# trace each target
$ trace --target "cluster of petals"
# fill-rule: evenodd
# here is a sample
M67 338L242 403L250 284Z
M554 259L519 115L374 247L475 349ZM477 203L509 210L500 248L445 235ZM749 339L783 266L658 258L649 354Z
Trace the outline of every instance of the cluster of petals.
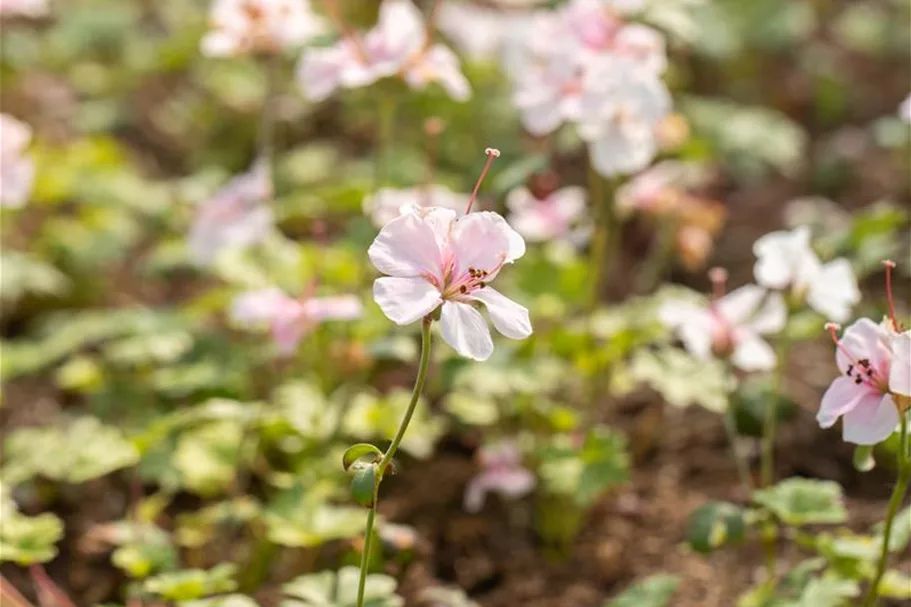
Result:
M0 206L12 208L20 208L26 203L30 193L35 170L33 161L24 154L32 136L31 130L28 125L6 114L0 114Z
M770 292L756 285L746 285L712 301L706 306L683 302L666 302L659 311L659 319L667 326L674 329L688 351L699 359L708 359L714 357L729 358L732 364L746 372L772 370L776 363L775 352L763 336L777 333L784 328L786 320L786 308L781 294Z
M199 265L210 265L222 251L245 248L263 240L273 230L274 218L272 211L265 203L272 195L272 184L266 161L257 160L250 171L236 177L212 197L199 205L189 236L189 249L193 261Z
M266 325L270 328L273 338L281 354L287 356L293 354L301 340L321 322L332 320L353 320L362 316L362 305L357 297L350 295L323 297L306 297L295 299L276 288L270 288L245 292L237 297L232 304L230 315L235 322L250 327Z
M437 27L461 53L473 60L494 60L501 57L507 47L517 41L527 33L532 19L531 13L526 10L516 10L516 7L506 6L497 7L490 4L460 1L446 1L439 5Z
M723 204L695 193L708 183L707 172L704 166L694 163L667 160L659 163L638 174L618 189L616 203L618 211L623 214L638 212L673 222L676 226L675 243L679 258L685 267L692 270L702 267L711 251L715 240L725 222L726 212Z
M215 57L235 56L250 53L273 53L302 45L325 31L325 23L313 10L308 0L214 0L210 10L210 30L201 40L201 49L204 55Z
M507 195L506 204L510 211L508 218L509 224L527 240L531 242L563 241L578 246L584 245L590 234L591 228L586 211L586 192L584 188L576 186L568 186L554 191L542 198L535 196L527 187L520 187L513 190Z
M833 381L823 396L817 419L822 428L832 427L839 417L843 419L843 437L845 441L863 445L877 444L890 436L898 427L900 411L906 411L911 401L911 333L906 331L899 333L891 320L887 319L880 323L862 317L845 330L840 339L835 335L835 326L829 326L836 343L836 365L841 375Z
M382 188L365 198L363 204L364 213L369 216L376 227L380 228L393 219L415 207L423 208L440 207L453 210L460 214L468 207L469 195L453 192L445 186L434 184L429 184L405 189Z
M768 288L780 290L788 289L795 298L805 300L809 306L830 320L842 322L849 318L853 307L861 298L855 275L847 259L839 258L823 264L810 245L810 229L804 226L790 231L772 232L755 241L753 249L757 258L754 274L758 283Z
M671 109L670 95L660 77L667 64L663 35L647 26L626 21L624 16L642 9L644 3L595 0L572 0L556 10L538 12L524 41L508 57L510 73L514 74L514 102L528 131L539 136L550 133L566 121L577 124L580 136L587 141L593 165L604 176L633 173L647 166L657 152L656 131Z
M505 498L515 499L525 496L533 490L536 484L536 479L532 472L522 466L522 454L513 441L502 441L480 448L477 455L481 470L467 485L464 497L464 507L466 511L474 513L480 511L488 493L493 492Z
M340 88L358 88L367 86L385 77L400 75L412 89L420 90L432 83L438 83L454 100L465 101L471 96L470 85L461 71L459 59L448 46L440 43L429 44L430 38L420 11L410 0L384 0L380 7L378 23L362 37L349 31L333 46L307 49L297 68L297 77L306 98L315 102L324 100Z
M507 338L526 339L532 332L528 310L489 286L504 266L523 256L525 252L525 241L500 215L488 211L475 212L459 217L452 209L414 207L385 224L368 250L370 261L384 276L374 281L373 298L387 317L398 325L406 325L438 312L441 337L461 355L476 360L486 360L493 352L493 343L487 323L477 308L483 303L495 328Z

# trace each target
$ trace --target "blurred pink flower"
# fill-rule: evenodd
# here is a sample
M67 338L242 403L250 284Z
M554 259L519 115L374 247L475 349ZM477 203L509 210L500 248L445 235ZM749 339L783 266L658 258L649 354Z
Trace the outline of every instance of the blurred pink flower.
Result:
M685 189L699 186L704 179L704 172L699 164L668 160L653 165L623 184L617 191L616 204L618 211L625 214L635 211L657 214L658 215L673 214L677 199Z
M810 246L810 230L806 227L799 227L792 231L780 231L764 235L754 243L753 250L758 259L753 270L758 283L770 289L789 289L796 298L805 298L810 307L831 320L840 322L848 319L854 305L860 301L860 293L854 273L847 259L841 258L823 264Z
M911 95L910 93L900 105L898 113L900 118L907 123L911 124Z
M381 227L402 214L403 210L408 213L412 207L440 207L456 211L459 216L466 210L469 199L469 194L456 193L441 185L429 185L404 189L382 188L373 194L366 197L363 203L364 212L371 218L376 227Z
M0 0L0 17L5 16L20 16L36 18L47 15L49 11L47 0Z
M195 264L206 265L212 263L220 252L227 249L243 248L261 241L272 229L274 221L272 210L263 203L272 196L272 185L267 164L259 159L248 172L236 177L211 198L199 205L189 236L189 249Z
M904 331L893 338L892 345L892 362L889 379L889 389L893 394L907 399L911 399L911 331Z
M29 144L32 134L30 127L26 124L6 114L0 114L0 207L18 208L23 206L27 201L31 190L35 169L33 161L25 155L25 150Z
M482 469L477 475L473 477L466 488L464 499L464 510L474 513L481 510L487 493L492 492L498 493L505 498L519 498L531 492L537 483L532 472L522 466L522 455L513 441L503 441L495 444L482 447L478 452L478 459Z
M755 285L746 285L720 297L713 297L709 306L699 306L683 302L666 302L659 311L659 319L667 326L675 330L688 351L698 358L707 359L713 356L730 359L733 364L744 371L764 371L774 368L776 361L774 350L761 336L776 333L784 327L786 319L786 308L782 297L776 293L771 293Z
M349 295L326 297L307 297L296 299L290 297L277 288L271 288L242 293L233 302L230 315L234 321L247 326L266 324L270 326L273 338L283 356L290 355L294 353L302 338L320 323L328 320L354 320L362 315L362 304L355 296Z
M203 54L214 57L234 56L254 52L276 52L304 44L325 30L325 23L313 10L308 0L214 0L210 12L211 31L202 38L201 47Z
M488 286L504 265L513 262L525 253L525 241L498 214L491 212L474 212L457 219L456 211L437 207L425 208L413 207L410 211L386 223L369 249L368 254L375 267L387 276L379 278L374 283L374 299L387 317L399 325L411 324L441 307L440 328L443 339L461 355L477 360L486 360L493 353L493 344L487 324L475 305L484 303L492 322L499 332L511 339L525 339L533 332L527 309Z
M531 18L531 12L515 10L499 10L491 6L470 2L447 1L440 4L438 11L437 27L462 53L475 60L491 60L496 58L511 41L515 40L526 32Z
M553 192L544 199L538 199L525 187L516 188L507 195L506 203L511 212L507 221L526 239L532 242L542 242L556 240L564 240L576 245L584 244L589 235L590 229L587 220L585 203L586 199L586 192L584 188L576 186L562 188Z
M410 0L385 0L380 7L377 25L361 38L355 38L356 34L348 33L333 46L306 51L298 65L297 77L306 98L316 103L330 97L338 88L355 88L367 86L383 78L400 74L411 88L421 90L431 83L440 84L454 100L466 101L471 94L469 83L462 73L458 59L450 49L442 44L428 45L428 38L421 12Z
M830 323L827 328L836 344L836 364L842 375L834 380L823 396L817 420L822 428L832 427L839 417L843 417L843 437L845 441L863 445L877 444L890 436L899 424L899 411L890 389L893 362L893 349L897 337L888 321L878 324L864 317L847 328L839 340L837 333L837 325ZM898 370L896 383L902 382L902 372ZM905 338L901 338L901 342L907 343ZM904 371L907 378L907 366Z

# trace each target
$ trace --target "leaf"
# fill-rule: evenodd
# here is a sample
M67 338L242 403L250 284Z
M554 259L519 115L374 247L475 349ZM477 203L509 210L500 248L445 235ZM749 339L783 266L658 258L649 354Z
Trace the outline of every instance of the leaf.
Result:
M541 463L539 471L543 485L547 492L570 497L577 505L586 506L594 502L607 491L625 482L628 478L629 458L626 448L626 440L623 435L605 426L598 425L590 429L581 445L566 435L557 435L539 449L537 455Z
M327 571L301 576L282 586L282 590L289 599L280 603L279 607L356 607L359 573L357 567L344 567L337 572ZM405 604L403 599L395 593L397 584L395 578L382 574L368 574L365 586L364 607L401 607Z
M815 524L831 524L844 523L848 516L844 506L841 486L837 482L798 478L793 478L785 480L770 488L757 490L752 497L756 503L768 509L785 524L795 526Z
M351 492L356 502L362 506L369 508L373 506L376 487L377 472L377 468L376 464L371 464L358 468L354 473L351 484Z
M197 600L180 602L180 607L258 607L258 603L251 598L244 595L236 594L226 595Z
M812 579L804 589L794 607L820 607L824 605L828 607L848 607L848 600L859 595L860 590L856 581L825 577Z
M744 510L732 504L723 502L709 502L695 510L689 517L687 535L690 546L698 552L705 554L724 545L739 543L744 537L747 525Z
M677 348L668 345L654 350L640 349L634 355L626 371L633 383L644 383L661 394L667 403L681 408L696 404L714 412L724 412L728 406L728 396L732 387L733 379L719 360L700 360Z
M343 428L346 434L362 440L381 439L394 435L410 401L411 394L408 390L396 389L381 397L365 392L351 397L349 406L343 418ZM407 433L401 444L401 449L416 458L425 458L430 456L438 439L442 436L445 430L445 420L440 416L435 415L429 410L425 399L421 398L414 413Z
M886 571L879 585L879 594L884 597L895 599L911 599L911 576L894 569Z
M56 544L63 536L64 530L62 521L50 512L31 517L21 514L9 495L7 486L0 484L0 518L3 522L0 526L0 563L10 561L22 566L50 561L57 556Z
M212 496L226 490L235 477L239 453L243 436L243 425L231 420L219 421L183 432L178 440L173 456L173 464L180 473L183 485L202 496Z
M667 607L679 583L679 577L666 574L656 574L636 583L630 588L614 599L607 603L603 607Z
M237 585L234 579L236 568L235 564L225 563L216 566L209 570L190 569L160 574L145 581L143 588L146 592L155 594L165 599L177 601L185 601L202 598L212 594L234 591Z
M0 300L12 304L16 303L23 297L30 294L48 296L57 296L63 294L70 286L70 280L55 267L27 254L15 251L0 251L0 265L4 269L0 276Z
M373 455L374 457L370 464L383 457L383 452L374 445L366 443L358 443L348 448L343 455L343 467L346 472L351 466L360 459L368 455Z

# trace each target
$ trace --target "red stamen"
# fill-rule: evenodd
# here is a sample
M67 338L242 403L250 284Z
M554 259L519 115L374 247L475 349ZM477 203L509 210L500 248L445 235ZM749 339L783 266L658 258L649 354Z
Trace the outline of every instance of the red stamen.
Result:
M893 328L897 333L900 329L895 309L892 287L892 271L896 266L895 262L891 260L885 260L882 262L885 267L886 277L886 288L889 311L889 315Z
M342 17L336 5L336 0L321 0L323 7L344 38L352 43L359 58L364 63L369 63L369 55L359 35L349 27Z
M837 349L845 355L850 362L846 375L851 378L858 384L865 384L875 389L885 391L881 384L881 380L877 370L873 368L869 360L865 359L858 360L842 343L837 333L842 327L837 323L829 322L825 324L825 330L828 331Z
M725 295L726 289L726 285L728 278L728 272L723 268L715 267L708 271L709 278L712 283L713 289L713 300L721 299Z
M488 158L486 163L470 197L465 214L470 213L474 202L476 201L478 191L494 159L500 156L499 150L492 148L486 148L485 153Z

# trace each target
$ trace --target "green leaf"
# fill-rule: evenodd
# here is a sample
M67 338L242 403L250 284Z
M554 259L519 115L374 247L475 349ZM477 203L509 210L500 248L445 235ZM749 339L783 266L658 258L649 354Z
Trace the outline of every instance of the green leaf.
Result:
M233 420L227 420L211 423L183 432L180 437L173 455L173 464L180 474L183 485L194 492L204 496L213 496L225 491L236 476L236 468L243 435L243 425Z
M284 585L282 589L288 599L279 604L279 607L355 607L356 603L359 575L359 570L355 567L345 567L337 572L327 571L301 576ZM405 601L395 593L397 584L395 578L382 574L368 574L365 586L364 607L402 607Z
M377 468L376 464L371 464L358 468L354 473L351 484L351 493L357 503L368 508L373 506L376 486Z
M143 586L144 590L157 595L165 599L177 601L185 601L202 598L212 594L235 591L237 585L234 579L236 568L234 564L225 563L208 570L190 569L167 573L163 573L146 580Z
M723 502L710 502L698 508L689 516L687 535L690 546L698 552L706 554L723 545L739 543L743 538L747 527L744 510L732 504Z
M677 407L685 407L695 404L714 412L724 412L728 406L728 396L733 386L733 379L720 361L714 359L706 361L700 360L677 348L668 346L655 349L640 349L634 355L627 369L628 379L633 385L643 383L660 393L667 403Z
M896 570L887 570L882 579L879 585L879 594L884 597L896 599L911 599L911 576Z
M858 583L854 581L835 578L824 577L811 580L804 589L794 607L847 607L854 604L847 600L858 596L860 591Z
M22 566L51 561L57 554L56 544L63 536L64 530L62 521L50 512L31 517L21 514L8 494L9 489L5 485L0 485L0 537L0 563L10 561Z
M667 607L679 583L679 577L666 574L656 574L636 583L617 597L606 603L604 607Z
M237 594L226 595L191 601L183 601L179 603L180 607L258 607L258 603L249 597Z
M383 453L374 445L366 443L358 443L348 448L343 455L343 467L346 472L351 466L360 459L368 455L373 455L374 459L369 463L373 463L383 457Z
M835 524L845 522L848 516L844 506L841 486L837 482L798 478L791 478L783 481L772 487L755 491L753 498L755 502L769 510L785 524L796 526L815 524Z
M892 532L890 536L889 551L897 553L903 551L911 542L911 505L897 513L893 522ZM882 538L883 526L882 522L875 524L874 531L879 538Z

